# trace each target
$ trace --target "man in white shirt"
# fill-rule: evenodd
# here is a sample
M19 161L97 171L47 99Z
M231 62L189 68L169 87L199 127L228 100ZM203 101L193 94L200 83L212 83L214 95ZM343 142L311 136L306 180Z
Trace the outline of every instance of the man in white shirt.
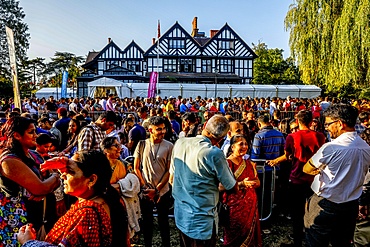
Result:
M315 191L306 208L305 219L306 234L308 246L312 247L319 246L328 246L330 242L332 247L350 247L358 214L358 199L361 195L363 182L370 163L370 146L358 136L354 128L358 114L358 110L353 106L341 104L331 105L324 113L325 119L324 126L330 134L332 141L323 145L311 159L306 164L303 169L305 173L316 175L311 187Z
M26 110L31 114L36 114L37 116L38 110L37 105L36 101L35 103L33 98L30 98L28 102L25 105Z

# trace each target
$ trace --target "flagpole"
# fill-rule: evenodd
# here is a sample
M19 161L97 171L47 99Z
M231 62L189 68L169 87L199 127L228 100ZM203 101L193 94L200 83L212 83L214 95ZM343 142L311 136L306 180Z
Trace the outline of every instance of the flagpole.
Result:
M159 47L160 31L160 22L158 19L158 28L157 32L158 30L157 43L157 80L156 87L157 91L156 93L158 97L159 93Z

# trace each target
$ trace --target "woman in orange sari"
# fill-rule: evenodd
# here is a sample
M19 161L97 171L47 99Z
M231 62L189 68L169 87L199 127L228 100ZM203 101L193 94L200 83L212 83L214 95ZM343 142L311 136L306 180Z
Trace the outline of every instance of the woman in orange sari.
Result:
M246 139L243 135L236 135L231 138L227 161L238 183L239 187L238 192L229 194L223 193L223 202L228 204L230 211L230 224L224 227L224 246L235 247L243 246L254 247L262 246L261 233L258 210L258 201L255 189L260 185L255 165L251 163L249 159L246 159L246 154L248 150L248 143Z

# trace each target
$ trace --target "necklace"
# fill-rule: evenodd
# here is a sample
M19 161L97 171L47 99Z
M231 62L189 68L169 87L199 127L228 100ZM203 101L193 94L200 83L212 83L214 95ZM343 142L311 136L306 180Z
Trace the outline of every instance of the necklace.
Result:
M159 143L158 147L156 152L154 154L155 148L155 144L153 144L151 149L150 151L153 157L153 161L156 162L158 157L158 155L157 157L160 147L161 143Z

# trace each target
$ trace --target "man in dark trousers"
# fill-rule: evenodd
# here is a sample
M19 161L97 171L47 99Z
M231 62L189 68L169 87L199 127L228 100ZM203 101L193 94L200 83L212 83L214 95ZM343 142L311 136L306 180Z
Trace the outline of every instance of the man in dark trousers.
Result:
M303 238L303 229L304 207L306 202L313 193L310 187L315 176L303 173L303 167L306 163L313 155L325 142L325 137L322 133L310 130L309 126L312 120L312 112L310 111L302 110L298 112L297 117L299 127L299 131L288 135L286 139L285 150L285 154L273 160L268 161L269 165L274 166L291 158L292 160L292 167L289 179L290 182L289 187L289 194L293 225L293 232L294 244L284 244L280 246L290 246L301 247Z
M332 141L324 144L312 157L304 166L303 171L308 174L316 175L311 187L314 192L307 205L304 220L307 243L309 247L328 246L330 242L332 247L350 247L353 238L356 222L359 212L358 200L361 195L365 176L368 171L370 160L370 147L362 138L358 136L355 130L355 126L358 115L358 110L353 106L342 104L336 104L331 106L324 112L325 122L324 126L329 133Z

